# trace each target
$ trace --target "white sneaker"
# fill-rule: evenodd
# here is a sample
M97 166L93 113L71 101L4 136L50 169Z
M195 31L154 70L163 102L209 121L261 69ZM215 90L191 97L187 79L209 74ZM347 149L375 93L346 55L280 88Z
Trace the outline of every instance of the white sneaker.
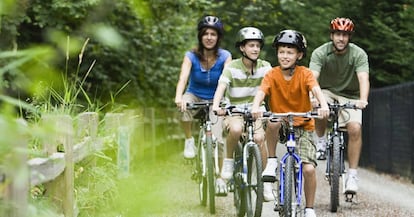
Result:
M323 139L317 139L317 145L316 143L317 151L316 155L318 160L326 160L326 143L327 143L325 138Z
M345 193L349 193L354 194L358 191L358 187L357 183L358 179L355 175L349 175L347 179L345 189Z
M274 197L273 192L273 188L272 183L268 182L264 182L263 185L264 189L263 190L263 194L264 200L265 202L272 201L276 198Z
M265 182L275 182L276 180L276 176L277 162L277 158L268 158L267 161L266 167L262 173L262 180Z
M194 138L192 137L188 139L185 139L184 156L184 158L191 159L195 157L196 153L196 148L194 142Z
M224 180L229 180L233 176L234 166L234 159L228 158L224 158L223 163L222 171L221 172L221 178L226 179Z
M305 217L316 217L316 215L314 209L310 208L305 208Z

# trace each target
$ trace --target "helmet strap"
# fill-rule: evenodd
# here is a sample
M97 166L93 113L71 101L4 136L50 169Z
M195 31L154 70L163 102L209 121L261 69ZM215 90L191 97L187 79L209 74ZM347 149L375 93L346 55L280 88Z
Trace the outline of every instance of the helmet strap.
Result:
M257 59L253 59L249 57L244 53L246 52L242 52L243 58L247 58L246 59L252 62L251 71L251 75L255 74L254 73L254 68L257 62Z

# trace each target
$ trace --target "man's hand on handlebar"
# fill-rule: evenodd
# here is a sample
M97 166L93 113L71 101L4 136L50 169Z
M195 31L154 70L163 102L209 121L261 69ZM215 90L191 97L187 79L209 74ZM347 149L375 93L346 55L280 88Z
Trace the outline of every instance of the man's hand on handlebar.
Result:
M357 108L361 109L365 109L368 104L368 102L363 100L357 100L355 104Z

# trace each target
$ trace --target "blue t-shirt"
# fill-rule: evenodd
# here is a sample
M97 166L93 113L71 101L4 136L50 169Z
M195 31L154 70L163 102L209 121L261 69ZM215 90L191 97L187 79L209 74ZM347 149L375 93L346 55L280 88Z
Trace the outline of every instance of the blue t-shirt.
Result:
M199 58L195 54L195 53L191 51L187 51L185 55L191 60L192 65L189 79L189 83L186 91L193 94L201 99L210 100L214 98L214 94L217 87L219 78L222 73L226 59L231 56L230 52L223 49L218 49L218 57L214 65L208 70L204 69L201 64Z

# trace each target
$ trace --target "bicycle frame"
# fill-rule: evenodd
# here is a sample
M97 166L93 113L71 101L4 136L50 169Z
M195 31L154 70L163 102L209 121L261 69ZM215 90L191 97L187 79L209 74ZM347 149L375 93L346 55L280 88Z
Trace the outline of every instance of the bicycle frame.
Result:
M344 153L346 148L346 144L344 138L344 134L345 130L341 129L339 125L339 116L340 112L344 109L356 109L356 105L348 103L343 104L339 104L338 100L333 103L329 104L330 112L330 123L331 125L327 135L328 139L327 150L327 154L326 169L325 176L329 183L330 187L330 208L331 212L336 212L339 205L339 179L343 177L346 172L345 168L345 164ZM346 201L351 202L353 197L349 198L345 191L345 180L342 183L342 191L346 196Z
M200 131L199 138L197 142L198 147L198 154L196 164L196 168L192 178L199 182L199 186L200 200L202 205L206 205L207 195L207 188L208 190L209 203L210 209L210 213L213 214L215 213L215 179L219 173L218 153L218 149L217 138L213 135L212 130L212 123L210 119L210 108L211 102L196 102L192 103L188 103L187 106L188 109L200 109L203 114L199 117L200 127Z
M284 183L285 173L284 169L286 162L287 157L289 156L293 156L298 167L297 176L297 181L296 188L298 189L297 192L296 203L299 204L301 203L302 195L302 173L303 175L302 168L302 162L300 156L295 153L296 142L295 138L295 134L293 126L293 116L288 116L289 127L288 130L288 139L286 143L287 153L283 156L281 160L280 177L280 204L284 206L284 192L285 188Z
M262 164L261 153L259 147L254 140L254 120L250 111L248 111L247 107L242 110L233 110L234 106L230 106L227 110L226 114L230 115L234 114L243 116L245 128L235 152L234 171L232 181L234 184L234 202L236 209L237 216L243 216L246 214L247 217L256 217L261 216L263 199L263 183L261 180Z
M285 143L286 148L286 152L281 159L280 163L279 182L279 197L275 204L274 210L285 214L282 216L296 216L297 212L301 210L303 186L303 170L302 161L299 155L295 153L296 141L295 134L294 121L294 117L298 117L309 118L320 117L315 114L310 112L303 113L293 112L286 113L265 113L263 117L269 117L271 122L280 121L281 118L287 118L287 121L283 120L289 125L285 129L287 136L287 140ZM295 195L295 201L292 201L292 191ZM286 186L285 182L289 185L294 185L294 189L291 189L292 186Z

